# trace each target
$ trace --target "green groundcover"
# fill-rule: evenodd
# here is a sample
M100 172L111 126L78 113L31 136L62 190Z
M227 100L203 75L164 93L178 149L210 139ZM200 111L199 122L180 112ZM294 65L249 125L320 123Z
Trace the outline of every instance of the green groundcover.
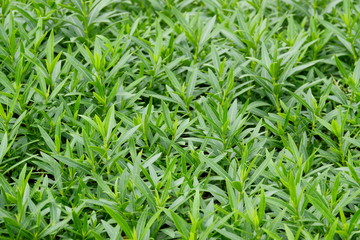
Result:
M313 240L360 240L360 0L0 0L0 239L17 240L59 239L164 240L168 239L205 240L225 239L236 240L300 239Z

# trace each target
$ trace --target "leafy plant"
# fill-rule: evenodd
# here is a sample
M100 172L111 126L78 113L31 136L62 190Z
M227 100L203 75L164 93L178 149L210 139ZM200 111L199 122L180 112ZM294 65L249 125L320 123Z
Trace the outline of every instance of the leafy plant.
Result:
M272 0L187 0L129 0L125 1L93 0L20 1L0 0L0 239L277 239L360 239L360 130L360 59L360 3L354 0L318 0L308 1Z

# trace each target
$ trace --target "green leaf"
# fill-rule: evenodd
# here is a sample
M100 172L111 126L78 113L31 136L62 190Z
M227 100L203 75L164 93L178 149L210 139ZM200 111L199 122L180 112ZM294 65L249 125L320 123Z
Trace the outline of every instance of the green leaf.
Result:
M90 71L83 66L76 58L71 55L67 53L64 53L66 56L69 62L78 72L82 74L87 81L93 81L93 76Z
M54 156L55 158L64 164L79 171L90 175L91 173L91 169L85 164L75 160L71 159L67 157L61 156Z
M53 153L57 153L55 144L54 142L47 132L40 126L38 126L39 129L42 137L44 140L46 144Z
M202 32L199 42L199 46L203 46L205 43L210 37L210 35L215 25L216 21L216 16L214 16L208 21Z
M172 220L176 227L176 228L183 237L185 239L189 239L190 233L190 227L188 223L181 217L177 214L171 210L170 209L166 209L165 212Z
M331 223L335 221L335 218L331 212L329 208L325 203L324 205L324 201L322 201L312 196L308 195L307 196L308 198L312 204L322 215L323 216Z
M116 211L109 207L105 206L103 206L103 207L108 214L113 218L120 227L122 231L124 231L127 237L131 239L133 238L133 232L130 226L124 218Z
M201 161L206 163L211 169L225 180L229 180L232 181L233 179L221 166L214 161L214 159L211 159L202 154L199 154L199 157ZM217 157L217 159L221 159L220 160L226 156L226 153L224 153Z

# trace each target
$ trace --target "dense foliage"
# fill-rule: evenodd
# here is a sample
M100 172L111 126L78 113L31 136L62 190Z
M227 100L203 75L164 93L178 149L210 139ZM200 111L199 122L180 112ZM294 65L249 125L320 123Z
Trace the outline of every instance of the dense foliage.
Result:
M356 0L82 0L0 0L0 239L232 239L360 239L360 27L360 2Z

